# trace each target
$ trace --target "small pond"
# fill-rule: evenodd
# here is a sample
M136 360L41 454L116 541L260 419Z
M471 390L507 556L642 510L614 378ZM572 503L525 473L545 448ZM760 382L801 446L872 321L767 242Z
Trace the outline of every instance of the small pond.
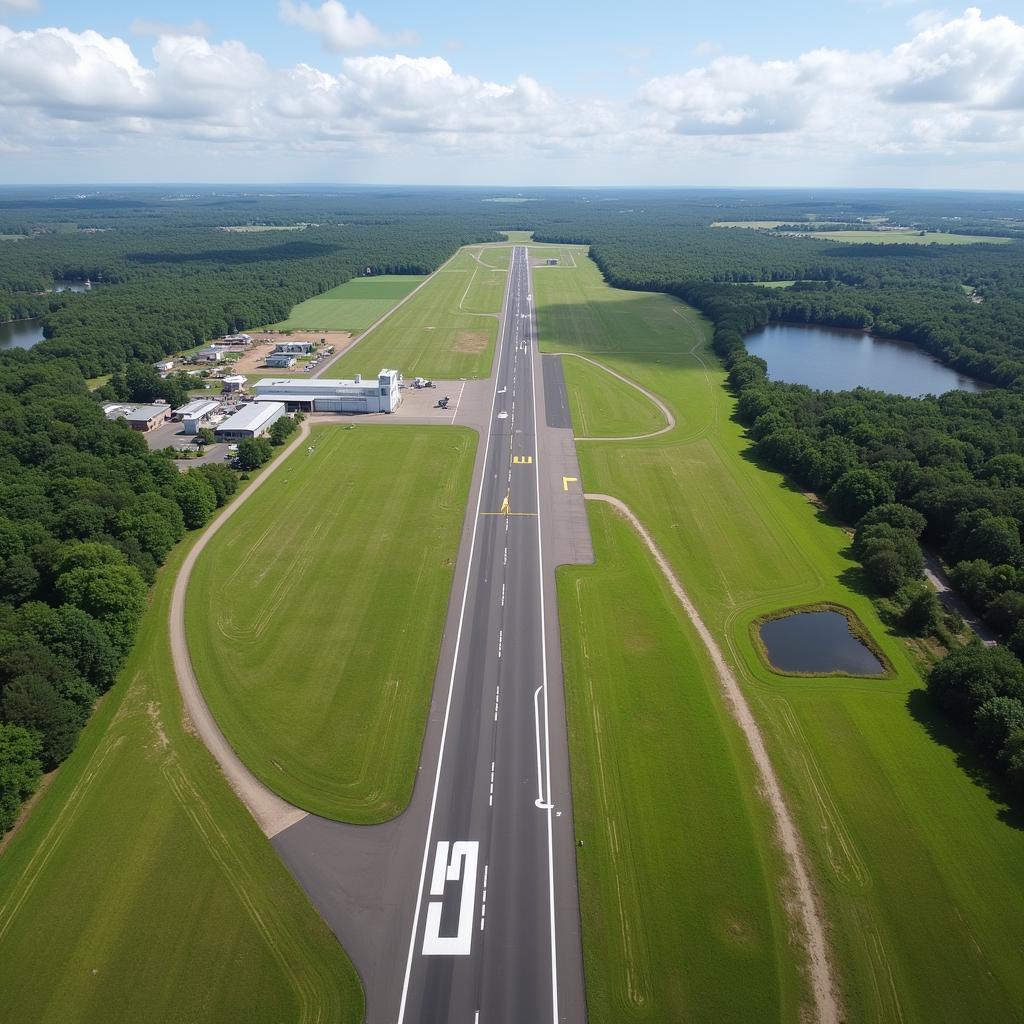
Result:
M43 339L43 326L41 318L34 318L15 321L0 322L0 350L15 348L30 348Z
M806 385L819 390L850 390L859 386L889 393L915 397L928 394L939 395L954 390L977 392L989 389L989 385L960 373L940 363L925 352L907 342L877 338L861 330L848 330L815 325L772 323L748 336L745 344L750 353L767 361L769 379Z
M809 612L799 612L762 623L759 628L759 634L772 667L781 672L817 674L837 673L861 676L883 675L886 670L875 654L850 632L848 620L841 612L826 610Z

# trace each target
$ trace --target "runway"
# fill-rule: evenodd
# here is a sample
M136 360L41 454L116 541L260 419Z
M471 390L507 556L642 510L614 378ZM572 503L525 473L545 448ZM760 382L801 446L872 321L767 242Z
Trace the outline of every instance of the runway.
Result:
M383 826L357 827L309 816L273 838L275 847L355 962L367 992L367 1022L511 1024L585 1021L582 957L554 569L561 562L593 561L571 429L545 423L544 392L553 388L541 370L527 249L513 248L490 393L465 406L481 438L415 793L407 812Z

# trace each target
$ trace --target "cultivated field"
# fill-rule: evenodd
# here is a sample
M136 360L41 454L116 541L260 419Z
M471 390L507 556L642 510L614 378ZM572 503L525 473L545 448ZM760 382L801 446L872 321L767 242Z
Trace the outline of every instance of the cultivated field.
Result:
M187 545L178 545L157 583L135 648L118 682L91 720L76 749L26 823L0 857L0 1018L13 1024L137 1024L142 1021L220 1024L225 1021L361 1022L364 1010L360 983L351 964L223 778L204 746L183 727L181 706L168 648L167 627L170 590Z
M411 795L432 688L477 437L463 428L339 424L315 428L309 439L315 451L297 450L213 539L196 564L189 590L186 623L191 655L204 695L229 741L244 762L267 785L292 803L326 817L361 823L386 820L402 810Z
M577 855L590 1021L596 1022L667 1021L761 1022L798 1020L801 988L789 942L770 834L743 742L717 694L713 668L694 631L647 552L629 526L605 505L589 507L597 565L561 569L558 582L574 794L574 826L583 844Z
M738 675L762 726L807 845L832 933L848 1021L1012 1021L1024 1015L1024 981L1019 951L1024 945L1024 916L1013 912L1024 884L1024 833L961 766L956 742L928 717L916 671L901 643L888 634L860 586L855 564L845 556L849 538L779 477L751 463L743 431L731 418L733 407L701 317L666 296L609 289L592 263L582 261L579 270L535 277L544 349L587 353L656 392L675 411L677 428L653 440L586 443L578 446L584 488L616 495L631 505L671 561ZM846 605L864 622L897 671L893 680L783 678L769 671L754 649L748 626L756 616L784 606L823 601ZM708 875L717 873L708 821L697 818L679 833L644 831L650 855L636 865L649 889L660 892L679 853L680 835L707 852ZM589 962L614 975L620 965L599 959L616 944L634 943L639 972L659 978L684 970L698 988L706 984L704 963L665 962L661 946L640 946L628 933L586 942ZM614 1008L599 1020L654 1020L642 1005L627 1006L628 992L609 997L592 967L587 990L595 1004ZM586 753L573 769L577 817L603 813L581 781L600 769ZM598 526L598 553L614 549L613 565L630 554L622 536ZM597 695L615 683L589 645L591 683ZM747 755L737 746L734 759L740 781L746 778ZM583 613L562 605L566 630ZM584 936L592 936L599 921L587 917ZM608 777L610 787L620 787L618 772ZM603 917L603 927L625 927ZM681 735L687 722L673 719Z
M1006 237L958 234L943 232L928 232L924 234L914 230L871 231L839 230L837 231L815 231L808 234L809 238L853 243L876 244L922 244L963 245L984 243L989 244L1006 244L1012 240Z
M420 276L406 275L386 275L377 277L356 278L300 303L294 307L286 320L271 326L275 330L342 330L354 333L363 330L408 294L424 279Z
M415 295L332 367L331 376L351 376L353 372L374 373L383 366L398 368L408 380L415 376L443 379L484 378L490 373L502 296L507 274L501 270L482 265L468 250L462 249ZM485 250L486 259L496 262L495 250Z

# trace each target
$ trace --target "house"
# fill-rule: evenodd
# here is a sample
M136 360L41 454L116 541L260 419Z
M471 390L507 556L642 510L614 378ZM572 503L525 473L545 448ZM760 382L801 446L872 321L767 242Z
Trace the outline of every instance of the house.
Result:
M295 365L296 361L296 356L283 353L272 353L266 357L265 365L272 368L289 368Z
M175 365L173 360L168 359L156 362L152 364L154 369L159 373L164 374L170 372Z

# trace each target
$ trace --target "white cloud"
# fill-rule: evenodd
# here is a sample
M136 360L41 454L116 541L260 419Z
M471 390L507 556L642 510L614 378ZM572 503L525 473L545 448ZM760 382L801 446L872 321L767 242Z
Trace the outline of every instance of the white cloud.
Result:
M38 0L0 0L0 15L32 12L39 9L39 4Z
M295 3L290 0L280 0L279 11L282 19L320 37L325 48L333 52L353 51L385 43L388 38L360 12L349 13L345 6L336 0L325 0L318 9L305 2Z
M499 81L462 73L442 56L349 55L329 71L306 64L277 69L239 41L211 42L199 25L191 31L164 25L149 48L95 32L48 28L18 32L0 25L0 149L6 155L0 175L17 180L26 148L64 157L68 178L80 176L76 154L119 153L162 176L167 154L190 154L204 162L191 164L191 178L202 178L207 162L235 160L240 152L261 155L257 163L240 167L278 169L287 161L316 159L375 160L404 181L421 177L442 158L484 175L483 167L527 167L535 179L546 166L591 182L603 169L631 165L634 181L720 181L723 167L737 181L813 181L814 170L834 181L839 169L860 166L919 169L986 163L1008 177L1024 155L1024 26L1006 17L985 18L972 7L959 16L925 24L904 43L887 51L811 50L789 60L758 61L743 55L708 56L702 67L644 80L631 103L560 92L525 74ZM382 38L375 26L329 1L318 8L288 3L296 17L312 16L323 29L324 10L339 12L346 46L369 45ZM316 177L302 162L304 181Z

